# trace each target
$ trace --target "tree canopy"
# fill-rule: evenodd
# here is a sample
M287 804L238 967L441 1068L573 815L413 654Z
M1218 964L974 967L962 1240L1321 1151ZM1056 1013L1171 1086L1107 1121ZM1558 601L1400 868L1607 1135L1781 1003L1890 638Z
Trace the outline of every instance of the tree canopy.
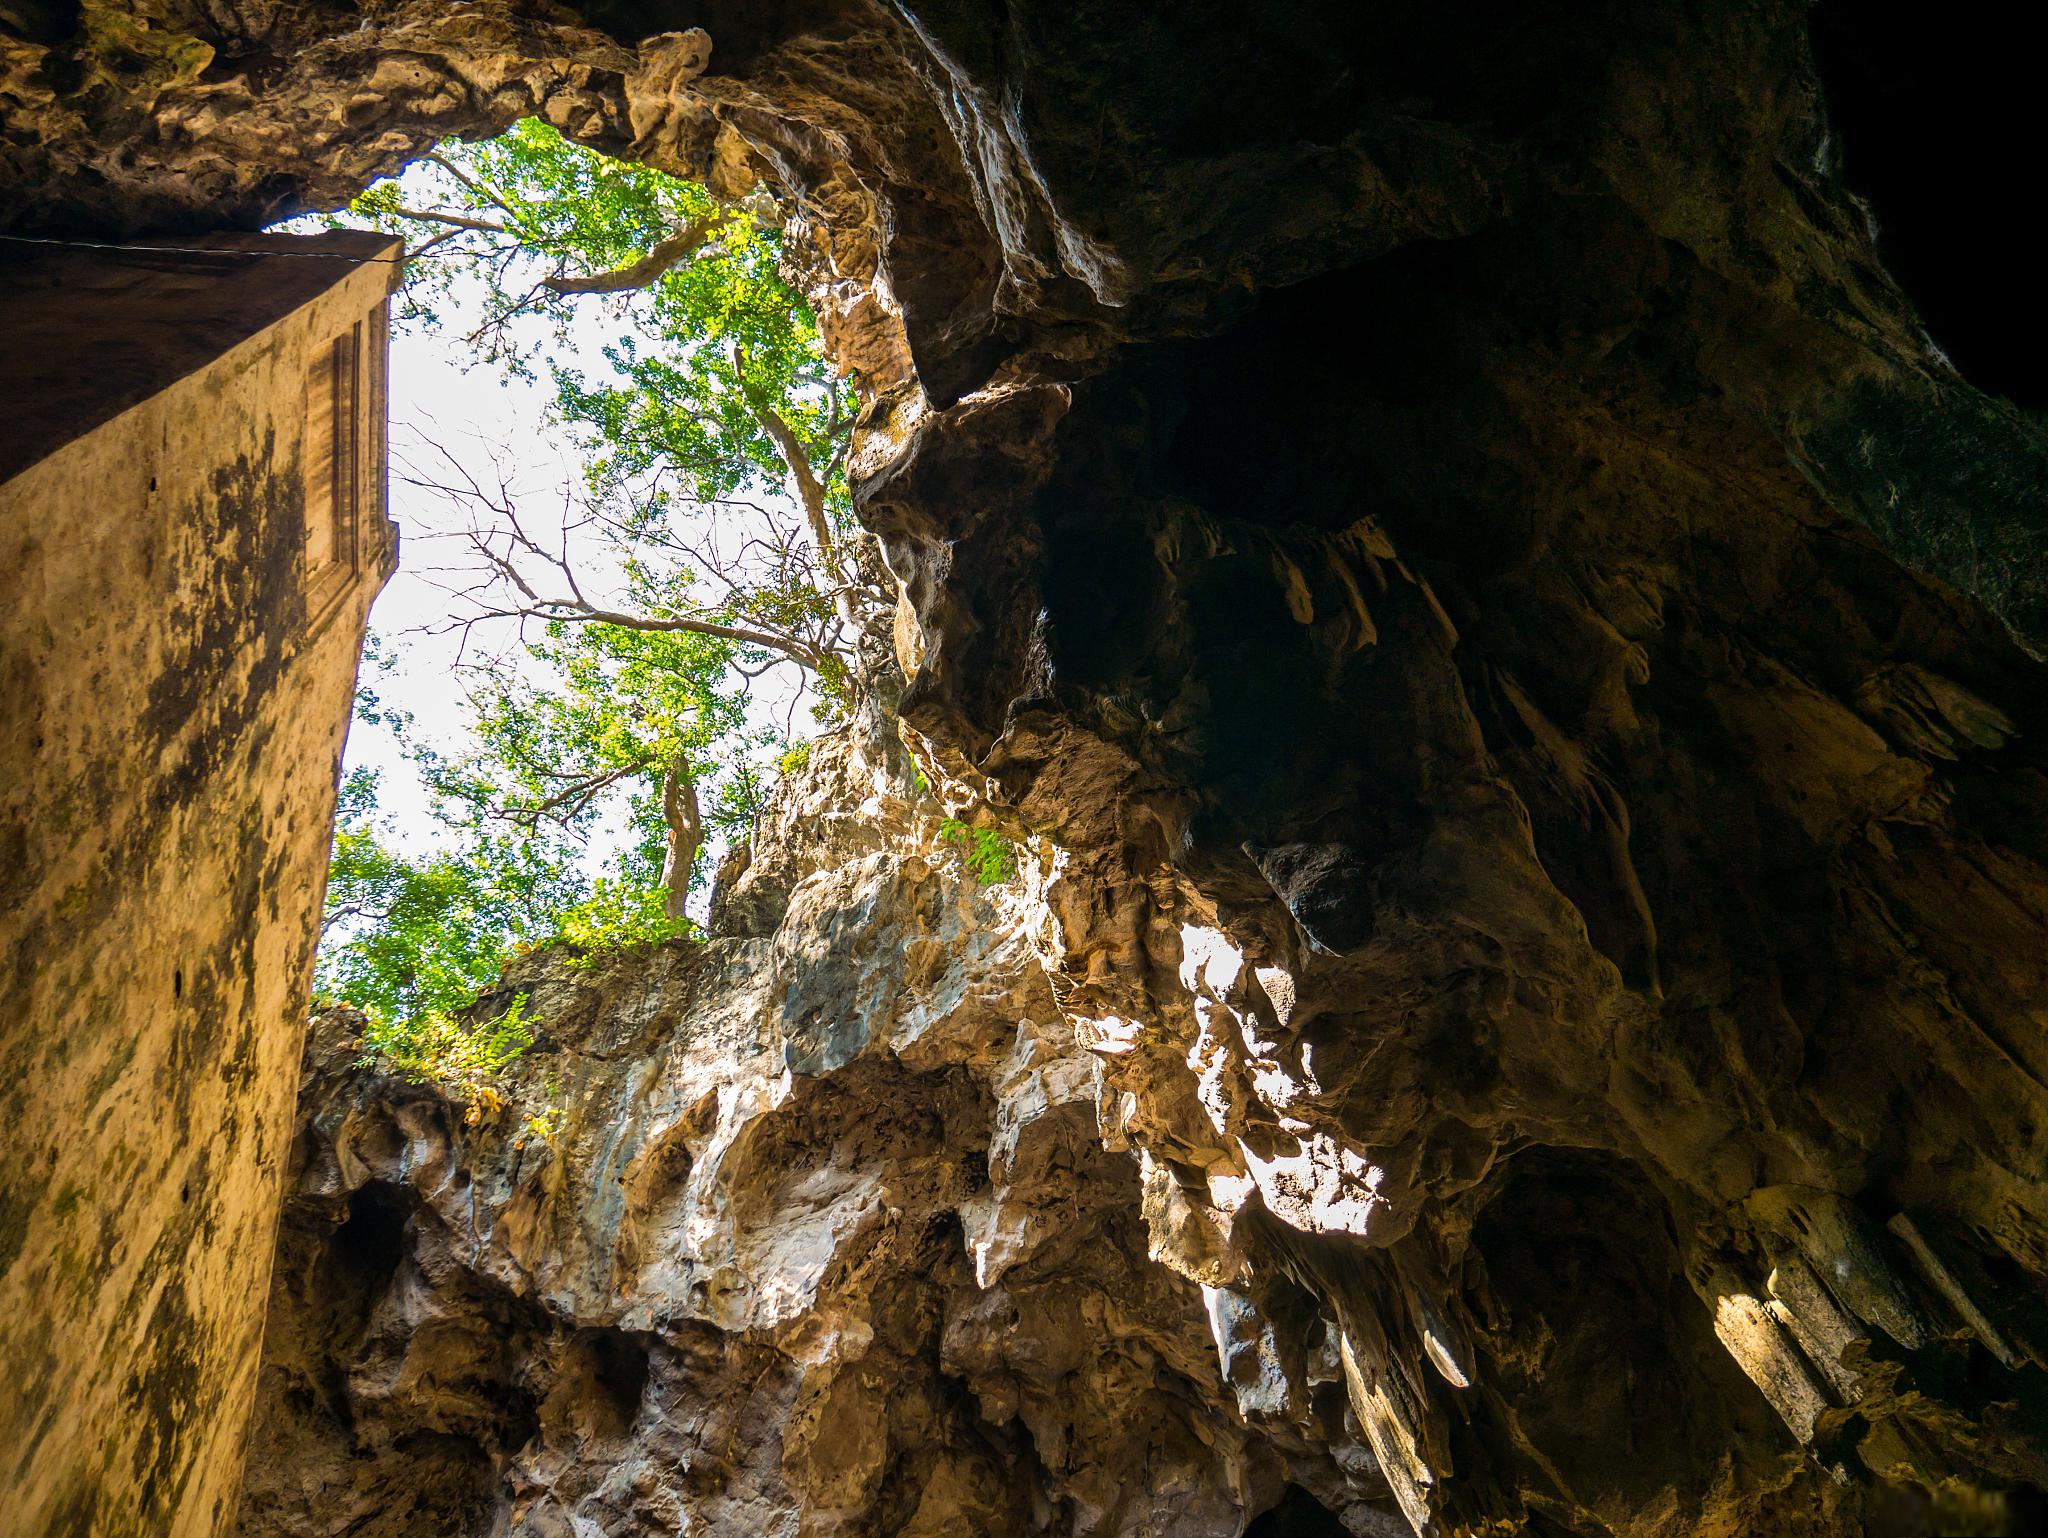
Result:
M845 709L855 684L853 634L869 595L845 546L851 524L844 465L856 393L826 362L811 311L785 274L774 210L764 199L722 207L701 187L579 147L531 119L486 144L447 143L401 178L370 188L336 222L402 233L411 257L398 323L460 336L483 368L543 381L583 460L582 481L542 508L515 491L517 451L500 445L493 476L432 441L400 463L396 473L449 510L457 553L448 626L461 631L471 746L452 755L430 749L367 687L360 713L398 732L430 790L447 839L426 859L402 855L378 821L373 778L353 774L344 788L319 968L321 987L393 1021L453 1010L488 986L512 950L563 934L587 947L682 933L708 836L743 834L797 727L765 725L748 705L759 678L800 671L807 714L827 721ZM594 306L605 320L604 370L584 371L559 346ZM595 828L624 826L626 846L607 871L584 873L578 850Z

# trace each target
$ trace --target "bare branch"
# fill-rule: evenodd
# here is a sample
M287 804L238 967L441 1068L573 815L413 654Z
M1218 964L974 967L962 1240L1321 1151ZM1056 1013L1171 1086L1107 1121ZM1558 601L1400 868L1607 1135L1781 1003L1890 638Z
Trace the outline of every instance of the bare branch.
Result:
M323 937L330 928L346 919L366 918L376 922L383 922L391 916L388 911L374 909L363 903L350 903L341 905L324 913L321 920L320 928Z
M429 439L430 445L459 479L459 484L438 480L409 461L401 461L400 478L407 483L441 493L460 503L488 509L497 524L494 528L471 527L466 534L469 545L516 597L509 605L489 606L478 600L479 618L520 618L603 623L640 631L693 633L768 649L815 672L823 663L824 649L795 635L711 619L701 614L638 613L601 604L587 596L567 543L570 529L605 520L595 511L572 523L565 515L560 550L549 550L527 531L512 494L502 480L495 494L485 489L470 470L443 445ZM544 595L515 557L521 552L555 569L568 589L567 596ZM707 575L731 582L715 563L706 562ZM508 549L500 551L492 540L502 538Z
M815 671L823 660L819 650L796 638L742 626L734 626L694 617L648 615L595 607L581 609L563 605L550 611L537 608L504 610L506 617L516 613L538 618L610 624L621 628L652 632L687 632L754 645L775 651Z
M652 766L652 755L646 758L607 770L580 777L560 792L529 805L508 804L493 811L492 815L531 828L542 818L567 826L575 820L604 789Z
M436 165L483 200L500 209L517 222L519 214L481 182L439 154L430 152L422 158Z

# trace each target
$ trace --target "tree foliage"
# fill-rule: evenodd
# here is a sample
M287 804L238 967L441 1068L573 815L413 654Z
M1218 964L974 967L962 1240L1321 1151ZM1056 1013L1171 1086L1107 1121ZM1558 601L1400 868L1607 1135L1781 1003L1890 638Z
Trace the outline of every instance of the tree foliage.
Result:
M942 821L939 831L939 841L957 846L961 851L964 864L980 886L1007 884L1017 872L1016 846L999 831L970 825L950 816Z
M477 837L421 860L398 853L375 821L376 776L368 769L350 772L342 787L318 960L316 989L326 997L348 1000L385 1021L459 1009L492 983L512 947L553 933L555 914L574 900L561 872L536 849L515 839Z
M506 962L522 951L560 938L584 955L657 940L688 931L687 921L666 914L658 874L631 851L615 872L585 878L568 843L480 825L444 805L451 836L427 856L407 855L377 817L375 772L355 769L343 783L316 969L317 995L350 1003L390 1026L436 1014L454 1016L493 986Z
M446 838L428 857L401 854L376 819L374 782L354 774L344 790L320 963L320 985L391 1022L451 1020L518 948L561 935L584 950L681 933L707 838L743 832L795 731L765 727L748 707L757 679L800 669L810 714L829 721L855 689L853 632L871 603L846 546L852 524L844 470L855 392L825 361L813 315L783 272L778 230L766 200L722 207L703 188L589 151L530 119L488 144L447 143L400 179L370 188L337 222L403 233L411 256L399 321L460 336L483 367L549 383L555 416L579 444L585 474L550 507L532 506L513 473L479 474L444 443L402 462L399 474L445 501L461 553L449 624L463 632L468 747L446 755L411 740L410 722L364 693L366 717L398 731L431 791ZM596 307L610 336L598 371L564 352L573 328ZM584 874L579 851L596 829L624 827L624 850L606 871ZM479 624L517 637L513 645L469 645Z
M416 1082L431 1083L470 1105L465 1121L476 1126L504 1104L492 1081L507 1067L533 1044L532 1028L525 1018L526 998L520 995L501 1014L479 1021L461 1021L438 1009L400 1018L373 1017L360 1042L360 1059L377 1061L384 1069ZM528 1122L529 1128L551 1137L552 1123Z

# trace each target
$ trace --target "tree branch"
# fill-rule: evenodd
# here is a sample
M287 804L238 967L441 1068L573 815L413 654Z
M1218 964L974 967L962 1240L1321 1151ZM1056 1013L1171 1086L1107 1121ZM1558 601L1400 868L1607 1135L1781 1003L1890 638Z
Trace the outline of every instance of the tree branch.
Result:
M393 215L417 221L426 221L451 226L457 229L478 231L502 235L513 235L517 233L502 224L434 210L416 209L400 205L392 205L390 211Z
M375 922L387 921L391 916L388 911L377 910L360 903L351 903L342 905L325 913L321 921L321 932L323 937L329 928L345 919L368 918Z
M421 158L439 167L483 200L499 208L509 216L517 220L519 216L515 210L481 182L439 154L431 152Z
M794 638L758 630L689 617L642 615L591 606L581 606L554 600L542 600L548 607L510 611L536 618L611 624L621 628L651 632L689 632L772 649L815 671L821 660L819 653L809 645Z
M813 537L828 569L836 571L834 545L825 511L825 489L815 474L808 454L787 422L770 406L758 399L747 378L741 348L736 342L731 349L732 362L741 385L741 394L750 412L775 444L788 466Z
M645 759L580 778L556 794L529 805L506 804L495 814L507 820L520 823L530 829L542 817L568 825L579 815L600 792L621 780L643 771L650 766L650 761Z
M585 277L551 277L542 280L543 286L558 295L606 294L647 288L703 246L712 228L712 220L693 220L657 243L650 252L636 261L613 271Z

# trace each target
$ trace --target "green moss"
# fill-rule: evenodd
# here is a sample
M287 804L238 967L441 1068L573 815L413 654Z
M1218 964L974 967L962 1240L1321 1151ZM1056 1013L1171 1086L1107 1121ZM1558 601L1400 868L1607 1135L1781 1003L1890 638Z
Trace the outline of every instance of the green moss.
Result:
M67 924L80 924L95 913L95 889L90 879L82 879L67 888L55 905L54 917Z
M137 1048L137 1037L132 1033L120 1033L117 1038L113 1056L95 1072L88 1086L85 1105L88 1110L95 1107L123 1076L133 1061Z
M81 13L81 25L88 42L83 54L89 83L105 84L129 94L153 94L195 81L214 62L215 50L206 42L186 34L151 28L147 21L106 6L88 4Z
M0 1188L0 1276L4 1276L11 1268L25 1244L31 1217L40 1196L40 1187L30 1190L11 1184Z

